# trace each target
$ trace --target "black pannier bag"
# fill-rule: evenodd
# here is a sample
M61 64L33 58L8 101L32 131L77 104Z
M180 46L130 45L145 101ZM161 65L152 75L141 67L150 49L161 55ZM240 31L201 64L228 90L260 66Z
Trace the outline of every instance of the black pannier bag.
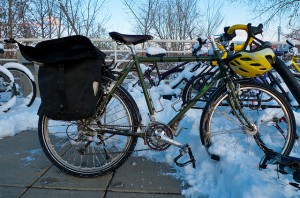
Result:
M41 100L41 105L38 113L39 115L43 114L52 119L59 120L78 120L88 118L94 114L99 97L101 93L100 89L101 83L101 68L104 64L105 54L96 48L89 39L83 36L75 35L77 36L72 36L51 40L41 42L34 47L25 46L19 44L20 51L25 58L29 60L38 62L43 64L39 68L38 78Z

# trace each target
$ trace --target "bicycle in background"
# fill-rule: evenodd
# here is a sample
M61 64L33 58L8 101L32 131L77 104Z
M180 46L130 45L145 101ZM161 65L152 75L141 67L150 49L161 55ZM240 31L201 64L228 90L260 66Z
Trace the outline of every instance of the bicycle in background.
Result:
M210 63L200 62L184 62L182 63L175 63L175 66L171 67L170 69L166 69L166 71L161 72L158 66L159 63L152 63L148 66L141 64L142 73L145 80L148 88L152 87L156 87L159 93L164 99L171 100L174 98L177 98L177 100L181 100L182 91L186 85L192 78L196 76L201 75L211 69ZM199 44L197 43L193 45L192 50L192 54L196 56L202 56L208 54L208 48L202 46L206 43L207 37L201 36L198 40ZM147 57L159 57L163 58L166 54L166 50L162 48L158 47L149 47L145 49ZM141 84L138 78L133 78L136 82L131 86L134 87ZM165 63L160 64L163 66L168 65Z
M3 67L7 68L12 74L13 75L16 88L16 93L15 91L16 99L16 104L19 105L25 105L29 107L32 105L36 97L36 94L37 90L36 85L33 74L32 73L28 68L23 65L19 63L11 62L3 64ZM5 39L4 42L7 43L12 43L10 39Z
M278 56L285 56L287 54L291 55L291 60L285 63L289 66L294 75L297 79L299 82L300 80L300 68L299 64L300 58L298 56L299 51L297 47L296 49L294 42L290 40L286 40L287 44L286 49L282 51L278 51L276 52Z
M2 66L0 66L0 112L7 112L11 107L15 105L16 101L16 94L15 96L16 90L16 86L14 82L14 78L11 72L6 68ZM0 44L0 53L4 53L4 48L2 44Z

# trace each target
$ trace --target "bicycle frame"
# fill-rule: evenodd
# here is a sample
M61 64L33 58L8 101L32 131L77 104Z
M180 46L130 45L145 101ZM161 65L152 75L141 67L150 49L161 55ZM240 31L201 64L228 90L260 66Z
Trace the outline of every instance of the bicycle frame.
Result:
M148 109L149 114L151 121L156 121L154 114L155 113L153 103L151 98L146 87L146 85L140 65L141 62L149 62L153 63L162 62L185 62L202 61L200 62L209 61L217 61L222 64L219 64L220 68L220 72L215 75L211 81L206 85L204 87L195 97L183 106L175 116L168 124L169 127L173 127L182 119L184 114L195 105L198 100L208 91L212 88L215 83L222 78L225 77L225 69L220 60L219 52L220 51L216 50L216 54L212 56L196 57L192 56L186 57L138 57L135 52L134 46L128 46L132 52L133 60L120 74L110 87L111 87L104 100L100 105L100 110L107 103L111 95L113 94L117 87L121 85L126 77L130 71L136 71L138 75L146 102ZM116 134L120 134L122 135L144 137L145 133L127 134L123 132L111 131L108 133Z

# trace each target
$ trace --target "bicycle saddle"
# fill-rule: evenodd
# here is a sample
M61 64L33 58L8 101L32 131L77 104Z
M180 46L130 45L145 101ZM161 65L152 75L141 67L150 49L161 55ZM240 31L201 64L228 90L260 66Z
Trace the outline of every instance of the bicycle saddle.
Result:
M110 32L109 34L112 39L118 42L128 45L132 44L135 45L137 44L147 42L145 41L150 40L154 38L150 35L129 35L123 34L116 32Z

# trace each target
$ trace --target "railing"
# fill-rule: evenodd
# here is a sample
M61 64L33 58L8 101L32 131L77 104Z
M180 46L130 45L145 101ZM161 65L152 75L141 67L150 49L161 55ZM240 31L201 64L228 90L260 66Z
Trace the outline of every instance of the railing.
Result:
M117 43L111 39L91 39L91 41L95 43L108 42L112 44L108 45L112 47L109 49L100 49L105 53L113 54L112 56L115 62L128 62L128 60L124 60L118 57L119 52L120 53L128 53L131 51L128 49L121 49L119 48ZM146 44L145 42L146 47L144 46L145 49L149 44L150 43L155 45L155 43L184 43L190 46L192 46L192 44L198 42L195 40L149 40ZM13 61L22 63L22 62L26 61L23 57L23 60L21 56L18 52L18 49L4 49L5 52L16 52L16 58L12 59L3 58L2 59L0 55L0 62L11 62ZM17 41L22 42L31 42L36 43L47 40L49 39L42 39L26 38L22 38L20 39L16 39ZM167 53L182 54L187 54L191 53L191 49L185 49L187 50L179 51L166 51ZM139 49L141 50L137 50L137 52L145 52L145 50ZM112 58L109 58L105 61L112 61ZM0 38L0 42L4 42L2 41L5 40Z
M120 53L130 53L129 49L121 49L119 48L117 43L111 39L91 39L92 42L97 43L105 42L105 43L109 42L111 47L110 49L101 49L104 53L111 54L106 61L112 61L113 58L116 63L118 62L120 63L123 62L128 62L128 60L122 60L124 59L118 57L119 52ZM168 44L173 43L185 43L186 49L181 51L166 51L167 53L178 54L190 54L191 52L190 47L191 49L192 44L196 43L198 41L194 40L151 40L147 42L143 48L144 49L148 46L150 45L148 44L154 45L158 43L164 43ZM9 59L0 57L0 62L13 62L28 63L20 54L17 49L4 49L5 52L16 52L16 54L15 58ZM17 41L22 42L29 42L36 43L47 40L49 39L24 38L20 38L22 39L16 39ZM272 42L273 45L278 45L282 44L284 45L287 43L283 42ZM141 46L139 51L138 49L137 52L145 52L145 51L141 49ZM4 38L0 38L0 42L3 42ZM300 45L299 41L296 45Z

